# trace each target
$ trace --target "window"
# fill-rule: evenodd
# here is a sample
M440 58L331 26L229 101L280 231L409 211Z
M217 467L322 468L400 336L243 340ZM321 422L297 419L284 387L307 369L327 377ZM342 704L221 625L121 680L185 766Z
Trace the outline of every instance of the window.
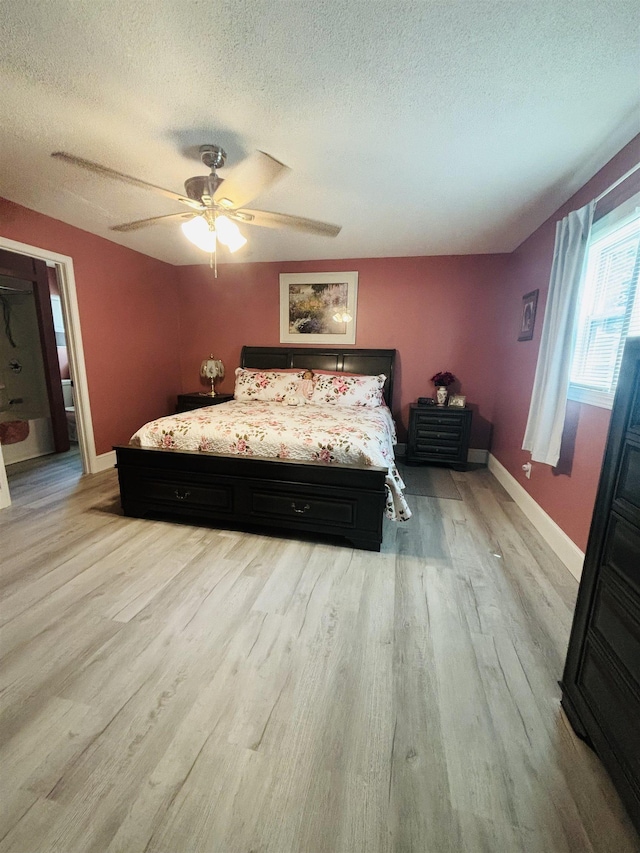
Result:
M624 344L627 337L640 335L640 289L638 285L640 265L640 193L594 224L588 252L570 379L569 398L603 407L611 408L619 373Z

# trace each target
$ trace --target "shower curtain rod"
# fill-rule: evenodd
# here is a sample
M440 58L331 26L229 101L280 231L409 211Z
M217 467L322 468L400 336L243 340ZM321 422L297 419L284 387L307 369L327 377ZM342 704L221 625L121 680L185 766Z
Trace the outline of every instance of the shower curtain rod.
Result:
M6 291L11 293L26 294L32 294L34 290L30 289L25 289L8 285L0 284L0 291Z

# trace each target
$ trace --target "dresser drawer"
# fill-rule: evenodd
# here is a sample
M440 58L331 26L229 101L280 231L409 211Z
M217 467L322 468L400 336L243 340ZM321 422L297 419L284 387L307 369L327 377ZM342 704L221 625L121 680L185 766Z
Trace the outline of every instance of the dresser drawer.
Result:
M597 592L592 618L591 627L627 670L636 684L640 687L640 602L630 590L625 590L616 583L600 582Z
M441 426L433 424L426 425L418 424L416 428L416 436L431 439L447 439L451 441L459 441L462 434L462 429L460 425L447 425Z
M603 556L603 564L617 573L632 586L636 593L640 596L640 530L619 516L612 514L609 522Z
M604 736L615 753L620 764L624 769L637 796L640 795L640 787L637 782L640 778L640 727L638 723L640 716L640 701L631 693L617 676L610 663L596 645L587 640L577 684Z
M262 517L287 518L291 520L300 522L315 521L343 527L354 527L356 520L356 504L354 500L337 498L321 497L311 493L283 492L270 492L256 489L251 492L250 506L252 514Z
M169 507L173 510L187 514L192 510L212 510L231 513L233 509L233 486L215 483L208 483L195 475L187 480L182 476L173 477L169 474L161 472L144 472L134 478L128 477L128 494L132 499Z
M624 507L640 515L640 447L628 442L625 446L620 471L620 475L615 493L614 504L619 503Z
M446 444L450 445L459 446L461 435L459 430L447 432L433 432L419 428L416 430L416 439L417 443L442 445Z
M436 412L423 413L419 412L415 416L415 422L418 427L426 427L437 430L456 430L461 431L464 421L464 415L461 416L459 412L448 415L440 414Z
M415 446L415 453L421 455L441 458L455 460L460 457L460 447L456 444L452 445L432 443L423 443L418 441Z

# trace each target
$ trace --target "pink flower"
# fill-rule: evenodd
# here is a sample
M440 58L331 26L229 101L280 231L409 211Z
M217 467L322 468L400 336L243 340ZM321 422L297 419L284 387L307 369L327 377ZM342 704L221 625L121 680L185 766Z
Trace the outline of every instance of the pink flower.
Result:
M329 447L321 447L313 456L318 460L328 463L332 462L334 458L330 451Z

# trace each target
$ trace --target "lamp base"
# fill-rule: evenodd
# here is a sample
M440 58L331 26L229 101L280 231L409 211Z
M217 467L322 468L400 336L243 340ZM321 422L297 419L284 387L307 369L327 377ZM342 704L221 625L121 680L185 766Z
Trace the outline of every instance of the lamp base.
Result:
M199 392L200 396L214 397L216 396L216 392L212 389L211 391L207 392Z

